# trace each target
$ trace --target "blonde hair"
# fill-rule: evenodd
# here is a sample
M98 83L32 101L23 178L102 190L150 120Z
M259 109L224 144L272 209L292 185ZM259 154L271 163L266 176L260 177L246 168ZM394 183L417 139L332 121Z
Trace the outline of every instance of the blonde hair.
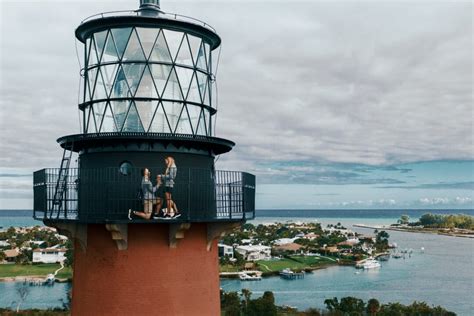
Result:
M175 161L173 157L169 156L168 155L165 159L167 160L167 164L165 172L165 174L168 174L169 168L172 168L170 167L175 166Z

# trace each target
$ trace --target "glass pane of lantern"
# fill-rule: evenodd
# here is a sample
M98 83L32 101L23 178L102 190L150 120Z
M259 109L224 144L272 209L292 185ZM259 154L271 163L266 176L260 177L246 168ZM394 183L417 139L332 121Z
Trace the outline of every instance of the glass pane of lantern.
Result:
M110 104L113 114L117 128L117 131L121 131L122 128L125 120L128 109L130 102L128 101L111 101Z
M177 77L175 69L172 69L162 96L163 99L167 99L182 100L182 97L181 90ZM165 110L166 112L166 107Z
M146 101L135 101L135 104L141 121L145 132L147 132L149 127L150 127L150 123L153 117L153 115L156 109L156 102Z
M196 67L205 71L206 73L207 71L207 66L206 55L203 43L201 43L196 60Z
M170 30L166 30L164 29L163 31L169 51L173 61L175 60L178 50L178 49L181 44L184 33L172 31Z
M172 61L171 56L166 43L164 36L163 31L160 31L158 35L157 39L153 47L150 58L150 61L171 63Z
M149 132L158 133L170 133L171 131L170 127L169 126L164 112L162 104L160 103L157 108L150 126Z
M192 54L193 60L193 64L196 65L201 45L201 39L192 35L188 34L187 34L189 45Z
M130 91L132 97L134 95L142 76L144 70L145 64L139 63L133 63L129 64L123 64L123 68L127 81Z
M105 30L94 34L95 41L97 53L97 57L99 61L100 60L104 48L108 30Z
M206 119L204 114L204 110L202 110L201 113L199 120L196 134L206 136L207 134L206 122L205 121Z
M95 118L92 106L88 106L86 111L88 112L87 127L86 129L87 133L96 133L97 131L95 122Z
M145 56L142 49L141 45L138 39L138 35L134 29L132 32L128 43L122 59L126 61L126 60L135 61L143 61L145 60Z
M151 50L155 42L157 35L159 29L153 28L139 28L137 27L136 29L140 43L141 43L145 57L147 60L150 55Z
M176 128L175 133L182 134L188 134L192 135L193 133L189 117L189 113L186 107L187 106L184 106L180 116L178 124Z
M122 28L112 29L111 31L117 50L120 59L121 59L123 55L129 39L132 29L128 27L129 28Z
M155 64L150 64L151 73L156 87L158 91L159 95L162 95L168 79L169 78L172 67L167 65Z
M99 66L98 71L100 73L98 73L96 82L95 87L93 98L95 100L101 99L105 99L107 98L107 94L105 86L105 82L104 82L101 70Z
M188 104L187 106L190 118L190 120L194 133L196 133L198 125L200 115L201 111L201 107L199 106Z
M89 53L88 64L90 66L95 65L98 63L97 52L95 41L92 37L90 44L91 42L91 48Z
M136 108L134 104L134 102L131 102L130 108L126 118L125 121L122 132L144 132L144 130L141 122Z
M89 69L86 74L86 101L90 101L91 100L95 82L97 74L97 68L91 68L93 69Z
M194 71L191 69L177 66L175 67L179 81L182 91L183 96L185 97L187 96L191 80L193 76Z
M198 84L197 82L196 75L194 75L191 81L190 87L188 93L186 100L189 101L194 102L201 103Z
M175 61L176 64L181 64L189 66L194 66L190 49L187 38L187 37L186 33L184 36Z
M204 99L204 95L207 89L207 86L208 78L207 74L201 73L203 72L196 71L198 85L200 94L203 99Z
M176 126L183 107L183 103L163 101L165 102L162 102L167 119L171 129L173 132L176 128Z
M148 66L145 66L145 68L142 77L135 95L135 97L143 97L158 98L158 94L155 88L154 81ZM146 131L146 126L145 129Z
M105 83L105 87L106 89L107 95L110 95L115 78L117 74L118 64L108 64L110 65L105 65L101 66L101 69L102 77Z
M94 113L97 129L100 133L100 128L104 114L105 108L105 103L103 102L99 102L101 103L96 103L92 105Z
M209 73L213 73L211 62L210 56L212 52L211 53L210 46L208 43L202 42L204 43L205 53L207 68Z
M204 96L203 104L211 106L210 101L210 88L211 83L209 81L208 85L207 90L206 88L203 98Z
M100 131L101 132L116 132L117 130L115 125L115 121L109 104L107 104L103 119L102 124Z
M117 51L115 45L114 41L110 32L109 31L107 38L104 50L102 54L102 56L101 63L117 61L119 59Z
M97 78L97 74L98 68L96 67L89 69L87 73L88 88L90 95L89 94L89 99L90 101L93 97L94 89L95 89L95 85Z
M116 75L110 95L111 98L128 97L130 96L129 91L129 89L124 70L123 70L122 66L118 66L118 68L116 72Z

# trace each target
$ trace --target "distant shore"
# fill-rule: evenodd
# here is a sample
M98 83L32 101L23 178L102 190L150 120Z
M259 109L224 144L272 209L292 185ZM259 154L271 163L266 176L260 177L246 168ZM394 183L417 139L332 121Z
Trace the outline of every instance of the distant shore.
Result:
M353 224L354 227L383 230L387 230L405 232L417 233L430 234L434 234L454 237L469 238L474 238L474 231L470 231L466 233L462 233L454 231L446 231L446 229L424 228L400 227L393 226L387 225L373 225L357 224Z

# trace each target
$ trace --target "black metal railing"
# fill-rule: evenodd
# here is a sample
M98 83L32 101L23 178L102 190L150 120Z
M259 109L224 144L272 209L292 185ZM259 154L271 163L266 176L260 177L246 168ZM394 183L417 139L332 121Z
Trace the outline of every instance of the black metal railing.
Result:
M130 168L125 174L116 168L90 169L68 168L65 187L59 200L57 196L58 180L62 181L64 177L60 169L40 169L34 173L34 218L44 220L56 220L61 221L68 220L89 223L118 222L128 221L128 210L142 211L144 207L144 201L139 196L142 178L141 169L137 168ZM179 221L202 222L254 219L255 211L255 176L249 173L232 171L213 171L209 169L193 169L179 168L175 181L172 195L172 199L181 214ZM162 173L162 168L149 168L151 172L150 180L156 185L156 176ZM154 199L154 210L160 206L159 199ZM167 221L161 218L150 221ZM166 209L166 201L160 207ZM132 221L143 221L139 218ZM162 192L159 196L164 197Z

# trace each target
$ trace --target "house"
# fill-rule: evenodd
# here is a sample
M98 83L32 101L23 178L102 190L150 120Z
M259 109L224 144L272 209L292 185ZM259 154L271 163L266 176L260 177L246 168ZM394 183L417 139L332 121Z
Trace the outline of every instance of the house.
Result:
M227 256L231 258L235 257L234 256L234 250L232 246L230 246L223 244L218 244L218 256L221 257Z
M5 240L0 240L0 247L8 247L11 245Z
M241 242L242 245L247 245L252 244L253 240L254 239L242 239Z
M51 248L39 249L35 249L33 252L33 263L55 263L62 262L66 259L65 254L67 250L68 249L62 248L57 248L53 247Z
M248 261L263 260L270 259L271 257L271 247L267 246L259 245L241 245L235 248L235 250L244 257L244 259Z
M292 243L297 239L299 238L281 238L279 239L274 240L273 244L278 246L281 245L290 244Z
M246 264L245 262L244 269L244 270L248 271L251 270L255 270L256 268L256 266L254 262L247 262Z
M296 243L291 243L287 244L274 246L275 251L276 250L285 251L293 251L295 252L300 250L303 246Z
M312 232L309 233L303 236L304 239L313 240L319 237L319 235Z
M14 248L16 249L9 249L4 251L5 257L5 261L10 262L14 262L16 257L20 255L20 252L18 248Z

